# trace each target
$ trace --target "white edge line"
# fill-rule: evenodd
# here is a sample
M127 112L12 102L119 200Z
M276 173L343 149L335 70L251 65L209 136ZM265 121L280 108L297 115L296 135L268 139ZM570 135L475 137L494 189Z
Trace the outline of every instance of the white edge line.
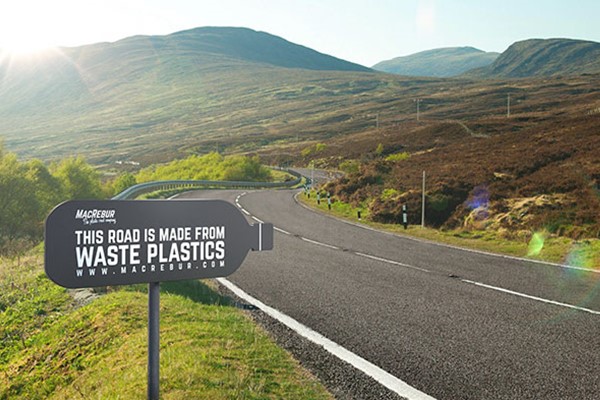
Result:
M467 248L449 244L419 238L411 236L376 229L362 224L349 221L330 215L327 216L347 224L368 230L392 236L403 238L414 241L458 250L473 253L495 257L543 265L576 270L600 274L600 269L594 269L574 266L527 258L503 254L494 253L481 250ZM315 212L315 211L298 200L297 197L301 193L299 192L294 195L296 203L308 210Z
M335 246L320 242L309 239L304 237L300 237L300 239L306 242L321 246L326 247L332 249L339 250L340 248Z
M465 279L459 279L463 282L471 284L493 290L529 299L545 303L559 306L574 309L580 311L586 312L597 315L600 315L600 311L597 311L586 308L576 306L565 303L558 302L553 300L546 299L510 290L485 284L478 282Z
M251 218L257 222L262 223L264 223L264 221L263 221L258 218L254 216L251 216Z
M277 320L308 340L322 347L327 351L343 361L348 363L357 369L374 379L388 389L409 400L434 400L436 399L422 392L361 357L355 354L329 339L283 313L273 308L268 306L245 292L234 284L223 278L215 279L221 284L226 287L243 300L257 307L271 317Z
M241 211L247 215L249 216L251 215L248 211L243 208L240 207Z
M291 235L292 234L280 228L274 226L274 230L287 235Z
M364 257L378 261L391 264L400 266L412 269L418 270L424 272L429 273L432 271L418 267L406 264L392 260L387 259L359 252L355 252L353 253L359 256Z

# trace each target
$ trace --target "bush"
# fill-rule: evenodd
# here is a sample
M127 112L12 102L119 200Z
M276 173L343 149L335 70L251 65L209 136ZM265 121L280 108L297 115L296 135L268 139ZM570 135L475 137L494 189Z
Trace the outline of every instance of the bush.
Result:
M397 162L403 161L408 159L410 158L410 154L407 152L400 152L402 153L397 153L388 155L385 159L386 161Z
M338 168L342 171L348 174L357 173L359 172L360 162L357 160L345 160L339 164Z
M42 239L43 225L44 219L51 210L62 201L72 199L90 199L103 197L103 192L99 177L96 171L81 158L70 158L52 165L49 170L41 161L33 159L25 163L18 162L16 155L4 152L0 145L0 214L0 254L18 254L33 246Z
M262 165L258 157L234 156L223 156L215 152L202 156L193 155L185 159L173 161L164 165L147 168L140 171L135 178L137 182L143 182L165 180L204 180L247 181L269 181L272 179L271 172L268 168Z

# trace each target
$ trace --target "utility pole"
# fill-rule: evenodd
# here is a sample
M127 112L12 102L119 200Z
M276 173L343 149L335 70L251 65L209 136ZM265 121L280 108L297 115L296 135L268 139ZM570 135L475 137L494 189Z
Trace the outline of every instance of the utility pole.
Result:
M510 92L507 96L507 118L510 118Z
M421 227L424 228L425 226L425 189L426 175L425 171L423 171L422 190L422 210Z

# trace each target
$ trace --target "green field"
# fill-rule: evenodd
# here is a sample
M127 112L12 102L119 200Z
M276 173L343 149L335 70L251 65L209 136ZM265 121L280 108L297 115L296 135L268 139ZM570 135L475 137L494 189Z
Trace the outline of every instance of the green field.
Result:
M145 286L135 286L122 289L109 288L108 292L84 304L46 278L42 270L40 254L33 254L17 259L0 259L0 399L142 399L146 397L147 329L147 296ZM232 300L222 296L201 281L186 281L161 285L161 324L160 383L161 399L327 399L332 398L316 379L304 370L261 329L254 324L248 314L236 308Z

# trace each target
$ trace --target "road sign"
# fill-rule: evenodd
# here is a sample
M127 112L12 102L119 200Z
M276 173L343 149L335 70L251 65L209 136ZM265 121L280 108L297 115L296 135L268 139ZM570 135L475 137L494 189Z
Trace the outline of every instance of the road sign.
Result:
M273 245L273 225L265 223L250 225L236 207L224 200L172 200L126 201L109 200L105 201L70 201L57 206L47 218L45 230L45 273L58 285L70 288L79 288L222 277L229 275L239 268L249 250L271 250Z

